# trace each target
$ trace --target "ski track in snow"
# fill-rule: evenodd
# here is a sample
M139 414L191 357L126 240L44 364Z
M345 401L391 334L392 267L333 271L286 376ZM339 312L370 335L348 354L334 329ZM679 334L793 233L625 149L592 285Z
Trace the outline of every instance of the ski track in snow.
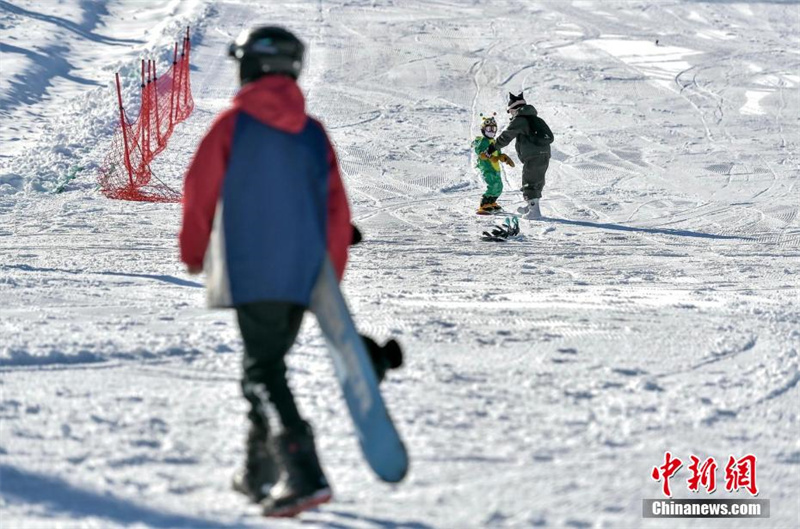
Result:
M0 2L0 57L3 63L0 141L0 517L8 528L75 527L222 528L245 527L461 528L474 527L800 527L798 413L800 370L800 194L798 6L779 2L480 2L300 1L288 7L251 0ZM407 349L407 365L384 384L386 400L412 455L412 472L401 485L380 484L363 463L321 338L310 316L289 361L300 406L316 428L320 454L336 493L335 501L294 521L266 521L229 488L229 478L243 456L244 404L237 391L241 344L231 312L205 310L201 280L186 275L176 256L180 206L118 202L103 198L94 188L95 173L116 123L112 72L122 70L127 104L136 94L137 61L144 53L165 60L170 42L187 23L193 27L192 82L196 108L153 167L158 176L176 187L199 139L236 90L235 66L225 57L226 44L243 28L259 21L288 25L308 42L308 66L301 81L311 113L323 119L335 143L364 244L352 249L345 289L361 329L382 339L395 336ZM522 221L522 238L505 244L482 243L478 235L497 219L472 216L483 188L469 148L481 113L496 111L503 126L506 93L522 90L557 134L539 221ZM757 454L759 497L772 500L770 520L643 520L640 500L661 496L649 473L667 450L681 458ZM502 204L513 210L519 203L520 166L506 171ZM671 482L675 497L688 497L686 467ZM49 194L76 167L82 168L63 194ZM750 497L721 491L715 498Z

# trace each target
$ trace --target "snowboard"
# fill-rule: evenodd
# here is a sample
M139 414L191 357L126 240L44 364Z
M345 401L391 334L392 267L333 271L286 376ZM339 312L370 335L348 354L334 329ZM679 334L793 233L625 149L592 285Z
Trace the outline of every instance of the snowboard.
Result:
M409 460L405 447L390 417L380 392L373 365L365 345L358 333L345 299L339 287L338 281L330 259L326 257L312 293L311 310L315 315L322 331L332 358L337 379L341 387L356 430L360 446L369 465L382 480L393 483L401 481L407 473Z
M482 240L494 242L506 242L511 237L515 237L520 234L520 230L518 218L515 216L510 216L505 219L504 224L495 226L491 231L484 231L482 234Z

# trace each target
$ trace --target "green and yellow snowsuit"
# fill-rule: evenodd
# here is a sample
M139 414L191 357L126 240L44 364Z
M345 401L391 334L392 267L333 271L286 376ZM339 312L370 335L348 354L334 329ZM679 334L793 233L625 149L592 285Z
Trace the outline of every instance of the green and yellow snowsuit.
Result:
M495 140L482 136L478 136L473 140L472 144L477 157L476 167L481 173L487 185L487 189L482 198L481 207L485 204L494 204L503 191L503 186L500 167L500 158L502 154L499 150L494 151L490 157L482 157L481 154L485 153L490 145L494 144Z

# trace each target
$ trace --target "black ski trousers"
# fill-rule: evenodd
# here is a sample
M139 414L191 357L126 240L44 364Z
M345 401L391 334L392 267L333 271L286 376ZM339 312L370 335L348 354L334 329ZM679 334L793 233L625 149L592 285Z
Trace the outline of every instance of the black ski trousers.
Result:
M545 175L549 165L550 155L546 154L542 154L533 156L523 161L522 176L522 186L523 196L525 200L529 201L535 198L541 198L543 189L545 185Z
M292 346L299 332L305 310L303 306L285 302L265 301L245 304L236 307L238 321L245 348L243 363L242 392L251 405L248 417L255 426L269 430L270 409L276 412L284 430L297 430L303 427L304 422L300 415L287 380L287 370L284 358Z

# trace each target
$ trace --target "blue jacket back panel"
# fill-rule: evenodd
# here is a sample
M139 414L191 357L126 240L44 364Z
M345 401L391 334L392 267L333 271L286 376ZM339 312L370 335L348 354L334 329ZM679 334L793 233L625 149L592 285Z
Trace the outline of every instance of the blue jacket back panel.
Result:
M232 304L237 305L258 301L284 301L309 306L311 293L326 253L327 208L329 187L326 135L319 125L309 119L300 134L287 133L268 126L242 112L237 119L228 166L222 189L222 217L226 260Z

